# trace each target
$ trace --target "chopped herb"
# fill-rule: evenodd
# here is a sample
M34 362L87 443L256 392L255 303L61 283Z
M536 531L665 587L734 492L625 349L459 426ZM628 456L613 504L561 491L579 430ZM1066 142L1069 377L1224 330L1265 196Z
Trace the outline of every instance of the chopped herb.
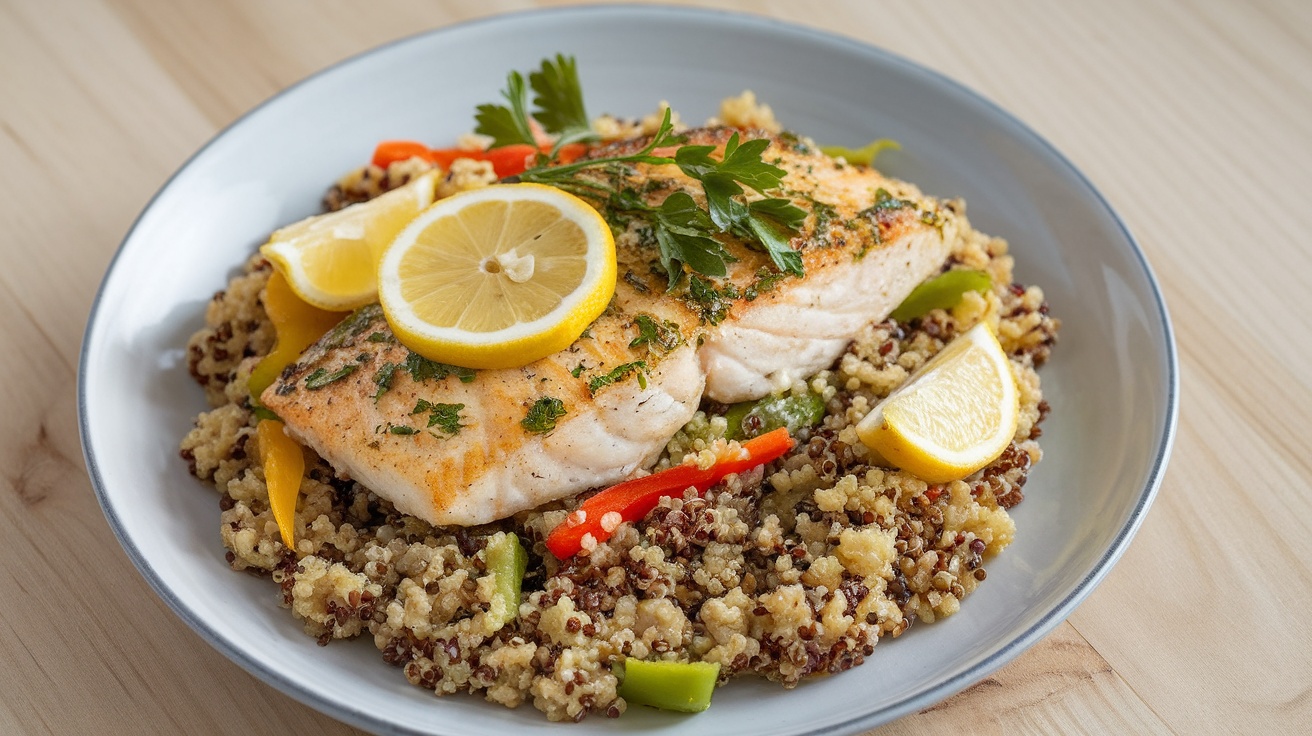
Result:
M416 434L420 431L415 428L403 425L394 425L388 424L388 430L391 434L407 436Z
M329 349L342 347L354 338L361 334L383 316L381 306L377 304L371 304L356 310L331 329L324 339L324 346Z
M590 393L594 394L602 388L622 380L632 373L637 372L640 387L644 390L647 386L645 373L647 369L646 361L641 360L619 365L608 373L591 378L588 385Z
M634 348L645 345L652 349L657 349L663 353L667 353L680 345L682 340L677 323L669 320L659 323L649 315L641 314L636 316L633 323L639 329L639 335L630 342L629 347Z
M375 402L391 388L398 365L391 362L385 362L374 375L373 380L378 389L372 398Z
M699 312L702 320L713 325L719 324L727 316L733 300L739 298L740 294L735 286L730 282L725 282L723 287L718 290L711 281L694 275L688 280L687 300L693 308Z
M456 435L462 426L460 422L460 411L465 408L464 404L433 403L421 398L411 412L411 415L429 412L427 427L431 428L436 426L442 431L449 435Z
M761 295L773 289L776 284L785 278L784 274L769 271L768 269L763 268L757 271L755 279L752 284L745 289L744 296L747 301L753 301Z
M430 379L443 380L450 375L456 375L463 383L471 383L475 378L476 372L472 369L451 365L430 360L414 352L410 352L404 364L404 368L415 382L422 382Z
M305 386L307 389L314 390L320 389L334 382L342 379L350 375L356 371L358 366L354 364L347 364L337 370L330 373L324 368L317 369L308 375L305 380Z
M913 207L915 203L909 200L899 199L892 196L888 191L881 187L876 190L876 200L874 205L861 213L875 212Z
M567 412L562 401L552 397L541 397L529 408L525 417L521 422L521 426L527 431L535 433L546 433L555 429L558 418L565 416Z
M585 364L581 361L578 365L573 368L570 372L573 378L578 378L586 368Z
M395 340L394 336L387 332L377 331L370 334L366 339L371 342L379 343L390 342L394 342Z
M630 284L634 289L640 293L645 294L650 293L651 288L630 270L624 273L623 278L625 282Z
M580 339L592 339L593 337L590 327L587 327L580 335Z

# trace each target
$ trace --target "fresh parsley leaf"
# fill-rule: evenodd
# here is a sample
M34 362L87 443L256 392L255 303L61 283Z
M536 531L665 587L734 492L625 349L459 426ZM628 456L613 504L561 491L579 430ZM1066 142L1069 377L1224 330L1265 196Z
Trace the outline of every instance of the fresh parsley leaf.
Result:
M502 91L502 95L510 104L509 108L503 105L485 104L477 107L475 133L490 136L493 140L491 147L495 148L517 144L526 144L536 146L536 140L532 132L527 111L527 92L522 74L512 71L508 76L506 89Z
M435 426L448 435L456 435L462 426L460 422L460 411L466 408L464 404L433 403L421 398L411 412L411 415L429 412L427 427L431 428Z
M771 141L764 139L753 139L739 145L738 134L734 133L726 145L724 157L716 168L716 172L730 177L734 180L755 190L762 193L780 186L785 170L763 161L761 157Z
M536 94L533 100L534 108L533 116L547 132L558 135L556 149L568 143L597 139L586 113L575 59L558 53L554 61L548 59L543 61L541 69L530 74L529 83Z
M714 224L722 231L729 231L745 220L746 212L745 205L736 198L745 192L729 175L718 173L709 173L702 178L703 189L706 195L709 215Z
M529 408L525 417L521 422L521 426L527 431L534 433L547 433L555 429L558 419L566 415L567 411L562 401L553 397L541 397Z
M585 364L581 362L573 368L570 372L573 378L578 378L586 368Z
M307 389L314 390L321 389L332 383L342 379L350 375L356 371L359 366L355 364L347 364L336 370L330 373L324 368L317 369L308 375L305 379L304 385Z
M780 270L800 277L804 276L804 268L800 252L792 248L790 241L791 229L783 223L771 216L754 211L749 216L747 225L762 245L776 267Z
M388 430L391 434L407 436L417 434L419 430L415 429L415 428L403 425L394 425L388 424Z
M722 244L711 236L717 230L708 213L700 208L687 192L677 192L668 196L652 214L655 221L655 232L659 246L661 264L669 279L669 287L673 288L683 274L682 264L686 264L698 273L721 277L727 274L727 262L734 260Z

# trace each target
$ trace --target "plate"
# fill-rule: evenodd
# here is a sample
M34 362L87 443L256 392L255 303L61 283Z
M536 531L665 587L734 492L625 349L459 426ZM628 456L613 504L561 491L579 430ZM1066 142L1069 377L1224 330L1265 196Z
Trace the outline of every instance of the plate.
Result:
M529 69L557 51L576 55L591 114L643 115L663 98L694 122L715 113L720 98L750 87L787 126L821 141L853 145L881 136L900 140L903 151L881 155L880 166L936 195L967 198L973 225L1011 241L1019 281L1041 284L1064 325L1055 358L1040 372L1053 412L1043 427L1046 457L1030 478L1026 501L1012 511L1019 531L1014 545L990 563L988 579L952 618L882 642L864 666L787 691L762 680L743 679L719 690L709 711L691 717L634 708L618 721L597 716L567 730L572 734L631 732L795 734L858 732L930 705L988 675L1053 629L1104 577L1140 524L1162 477L1176 423L1178 383L1174 342L1162 297L1140 249L1109 205L1067 160L1023 124L986 100L934 72L860 42L755 17L673 8L593 7L502 16L442 29L396 42L338 64L273 97L214 138L167 182L129 231L103 282L85 334L79 377L80 424L86 462L105 515L132 560L162 599L205 640L257 677L308 705L367 730L401 734L565 733L528 705L514 711L464 695L439 699L409 684L366 640L318 647L276 603L272 583L228 570L219 540L216 496L188 474L176 445L205 401L187 372L183 346L202 321L206 302L273 228L315 212L323 192L339 175L367 160L376 141L393 137L445 143L471 128L475 105L497 99L507 71Z

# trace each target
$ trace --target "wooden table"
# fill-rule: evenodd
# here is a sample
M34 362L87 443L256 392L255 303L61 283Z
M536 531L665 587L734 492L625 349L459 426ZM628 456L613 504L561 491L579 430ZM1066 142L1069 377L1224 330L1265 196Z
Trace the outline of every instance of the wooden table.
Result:
M1304 732L1312 715L1312 579L1307 542L1312 538L1312 369L1312 244L1306 227L1312 171L1312 2L1264 1L943 2L923 4L852 1L827 3L715 3L861 37L966 83L1027 121L1092 178L1137 234L1164 287L1180 343L1183 395L1180 429L1166 482L1137 539L1101 587L1053 634L981 684L878 733L925 733L939 729L1056 732ZM346 733L354 731L268 688L208 647L156 598L119 548L91 492L79 449L74 386L80 339L96 286L129 224L166 177L215 132L251 106L325 65L391 39L477 16L552 2L358 2L351 0L168 2L161 0L0 0L0 223L5 261L0 267L0 407L0 591L0 733Z

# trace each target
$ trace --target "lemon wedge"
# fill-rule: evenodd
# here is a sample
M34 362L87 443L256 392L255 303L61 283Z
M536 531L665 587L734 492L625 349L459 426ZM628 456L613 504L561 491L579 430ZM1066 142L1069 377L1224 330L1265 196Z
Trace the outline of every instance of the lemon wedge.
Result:
M283 275L297 296L309 304L326 310L346 312L377 300L377 264L388 244L418 213L433 202L438 172L430 171L406 184L365 202L355 204L334 212L310 217L275 231L261 251Z
M857 426L857 433L863 443L889 463L934 484L962 479L992 462L1005 450L1015 434L1019 410L1017 389L1007 356L986 323L982 323L954 339L900 387L873 408Z
M410 349L430 359L470 368L510 368L524 365L566 348L605 310L614 292L616 276L615 244L609 226L596 210L579 198L555 188L534 184L504 184L468 191L443 199L424 211L401 232L385 252L379 268L379 296L385 314L397 338Z

